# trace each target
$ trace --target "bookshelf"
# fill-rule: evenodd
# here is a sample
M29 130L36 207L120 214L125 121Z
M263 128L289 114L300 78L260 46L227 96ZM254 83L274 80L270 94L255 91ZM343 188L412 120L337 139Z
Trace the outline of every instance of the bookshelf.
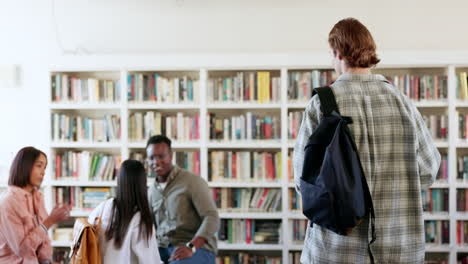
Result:
M289 81L291 73L326 72L332 71L329 67L323 67L329 62L320 56L315 57L324 64L312 65L302 59L268 59L259 64L245 63L249 58L242 59L227 56L229 63L221 64L211 56L205 60L210 66L199 67L181 60L179 66L165 60L159 64L147 63L140 65L130 60L115 64L104 58L99 61L80 61L74 65L70 62L53 68L49 75L64 74L78 78L92 78L119 82L119 90L114 93L114 102L54 102L52 96L49 104L50 124L54 113L64 113L71 116L84 116L92 118L101 118L106 115L119 116L120 132L118 140L106 142L71 142L50 140L49 158L51 161L56 154L68 151L88 151L120 156L123 161L132 154L145 152L145 140L134 140L130 135L130 116L139 113L159 113L163 116L176 116L179 112L186 116L198 115L198 137L190 139L173 140L173 149L177 152L198 152L200 176L207 180L210 188L249 189L279 189L281 196L280 212L254 212L220 211L221 220L242 220L261 221L274 220L280 222L279 243L275 244L219 243L220 255L230 255L240 252L276 257L280 257L283 263L289 263L302 249L302 245L292 239L293 221L302 221L306 219L299 210L290 210L291 194L295 185L289 180L292 176L287 166L294 146L294 138L290 137L290 113L302 112L308 103L295 97L291 99L288 93ZM468 101L457 97L457 76L464 71L468 72L468 67L457 62L440 64L421 59L417 63L397 57L389 59L390 63L373 70L386 76L395 76L408 74L416 76L425 75L447 76L446 83L446 96L437 100L429 99L414 101L422 115L446 115L447 136L436 139L437 148L447 157L447 179L437 181L431 188L448 190L448 210L444 211L425 212L423 217L428 221L449 221L449 243L443 244L428 243L426 249L429 255L442 256L452 264L460 254L465 254L468 250L468 244L457 244L457 221L468 221L468 212L457 212L457 189L468 188L468 180L457 178L458 171L457 160L459 156L468 155L468 140L458 138L459 124L458 113L468 114ZM212 161L211 152L253 153L274 152L278 153L279 165L276 169L279 176L269 180L253 181L237 181L230 179L225 180L209 181ZM275 100L260 102L253 100L232 101L214 100L210 90L210 79L232 78L232 85L239 82L234 80L241 71L246 77L252 72L268 72L278 88ZM258 115L262 118L269 116L279 118L279 137L264 139L236 139L229 136L226 140L210 138L209 113L213 113L218 117L226 119L242 116L246 117L249 113ZM172 80L179 77L179 82L190 79L197 90L192 93L191 99L160 101L128 100L128 90L132 83L128 76L150 76ZM115 181L102 181L63 179L54 179L51 165L44 184L47 205L50 209L54 203L54 187L74 187L78 188L95 187L115 187ZM54 240L52 246L59 248L68 247L70 242L65 240ZM85 217L90 211L77 209L72 211L73 217ZM241 96L232 89L232 95ZM151 83L151 77L147 77L147 82ZM47 87L51 90L52 80Z

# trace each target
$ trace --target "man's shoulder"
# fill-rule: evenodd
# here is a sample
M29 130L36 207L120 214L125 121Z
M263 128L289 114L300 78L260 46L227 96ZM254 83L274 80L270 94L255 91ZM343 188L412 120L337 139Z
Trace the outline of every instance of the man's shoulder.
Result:
M188 183L197 184L206 184L206 182L201 176L194 173L190 171L180 168L179 169L179 174L181 181Z

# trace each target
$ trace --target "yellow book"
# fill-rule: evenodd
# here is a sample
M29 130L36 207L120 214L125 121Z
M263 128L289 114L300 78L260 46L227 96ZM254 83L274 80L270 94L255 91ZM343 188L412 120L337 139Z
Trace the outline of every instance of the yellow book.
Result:
M278 180L282 178L282 154L281 152L277 152L276 154L277 170L277 178Z
M266 102L270 101L270 72L265 72L264 75L264 80L263 78L264 84L264 96L263 101Z
M468 99L468 90L467 77L467 73L465 72L461 72L460 75L460 99L464 100L467 99Z

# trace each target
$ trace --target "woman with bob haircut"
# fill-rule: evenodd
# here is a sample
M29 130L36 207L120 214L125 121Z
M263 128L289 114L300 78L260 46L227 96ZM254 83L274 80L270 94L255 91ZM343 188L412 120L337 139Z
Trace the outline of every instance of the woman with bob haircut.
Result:
M353 123L348 125L357 147L363 169L372 198L375 214L375 240L372 244L372 223L367 215L347 236L339 235L318 225L308 226L300 263L423 263L425 250L421 195L421 189L429 187L433 182L437 174L440 162L440 155L420 113L408 97L403 94L381 75L371 73L371 68L380 62L376 52L376 45L370 32L364 25L354 18L347 18L336 23L329 33L328 41L332 57L332 64L339 77L330 87L335 95L340 115L351 117ZM309 137L317 127L321 119L320 102L318 96L314 96L307 105L294 150L294 173L296 187L299 191L304 158L304 148Z
M117 177L116 197L109 199L98 206L90 215L88 219L88 223L95 223L97 217L101 217L102 225L99 234L99 244L103 264L125 264L129 263L136 264L159 264L161 261L158 250L158 245L156 241L152 214L150 210L147 195L147 177L142 163L135 160L126 160L122 164Z
M18 152L15 157L11 166L8 184L8 188L0 200L0 263L9 263L13 264L24 263L24 264L35 263L45 264L52 263L52 250L50 240L47 231L51 226L67 219L69 215L69 205L64 205L54 208L49 216L45 208L43 196L39 190L41 184L44 178L47 161L46 155L41 151L33 147L25 147Z

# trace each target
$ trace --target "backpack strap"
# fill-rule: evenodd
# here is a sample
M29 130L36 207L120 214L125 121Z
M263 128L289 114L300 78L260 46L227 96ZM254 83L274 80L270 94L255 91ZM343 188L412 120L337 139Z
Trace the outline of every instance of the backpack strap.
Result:
M331 116L334 110L339 116L339 114L338 108L334 94L332 90L329 86L325 86L325 87L314 88L313 91L313 95L318 94L321 105L321 110L324 115L325 116Z

